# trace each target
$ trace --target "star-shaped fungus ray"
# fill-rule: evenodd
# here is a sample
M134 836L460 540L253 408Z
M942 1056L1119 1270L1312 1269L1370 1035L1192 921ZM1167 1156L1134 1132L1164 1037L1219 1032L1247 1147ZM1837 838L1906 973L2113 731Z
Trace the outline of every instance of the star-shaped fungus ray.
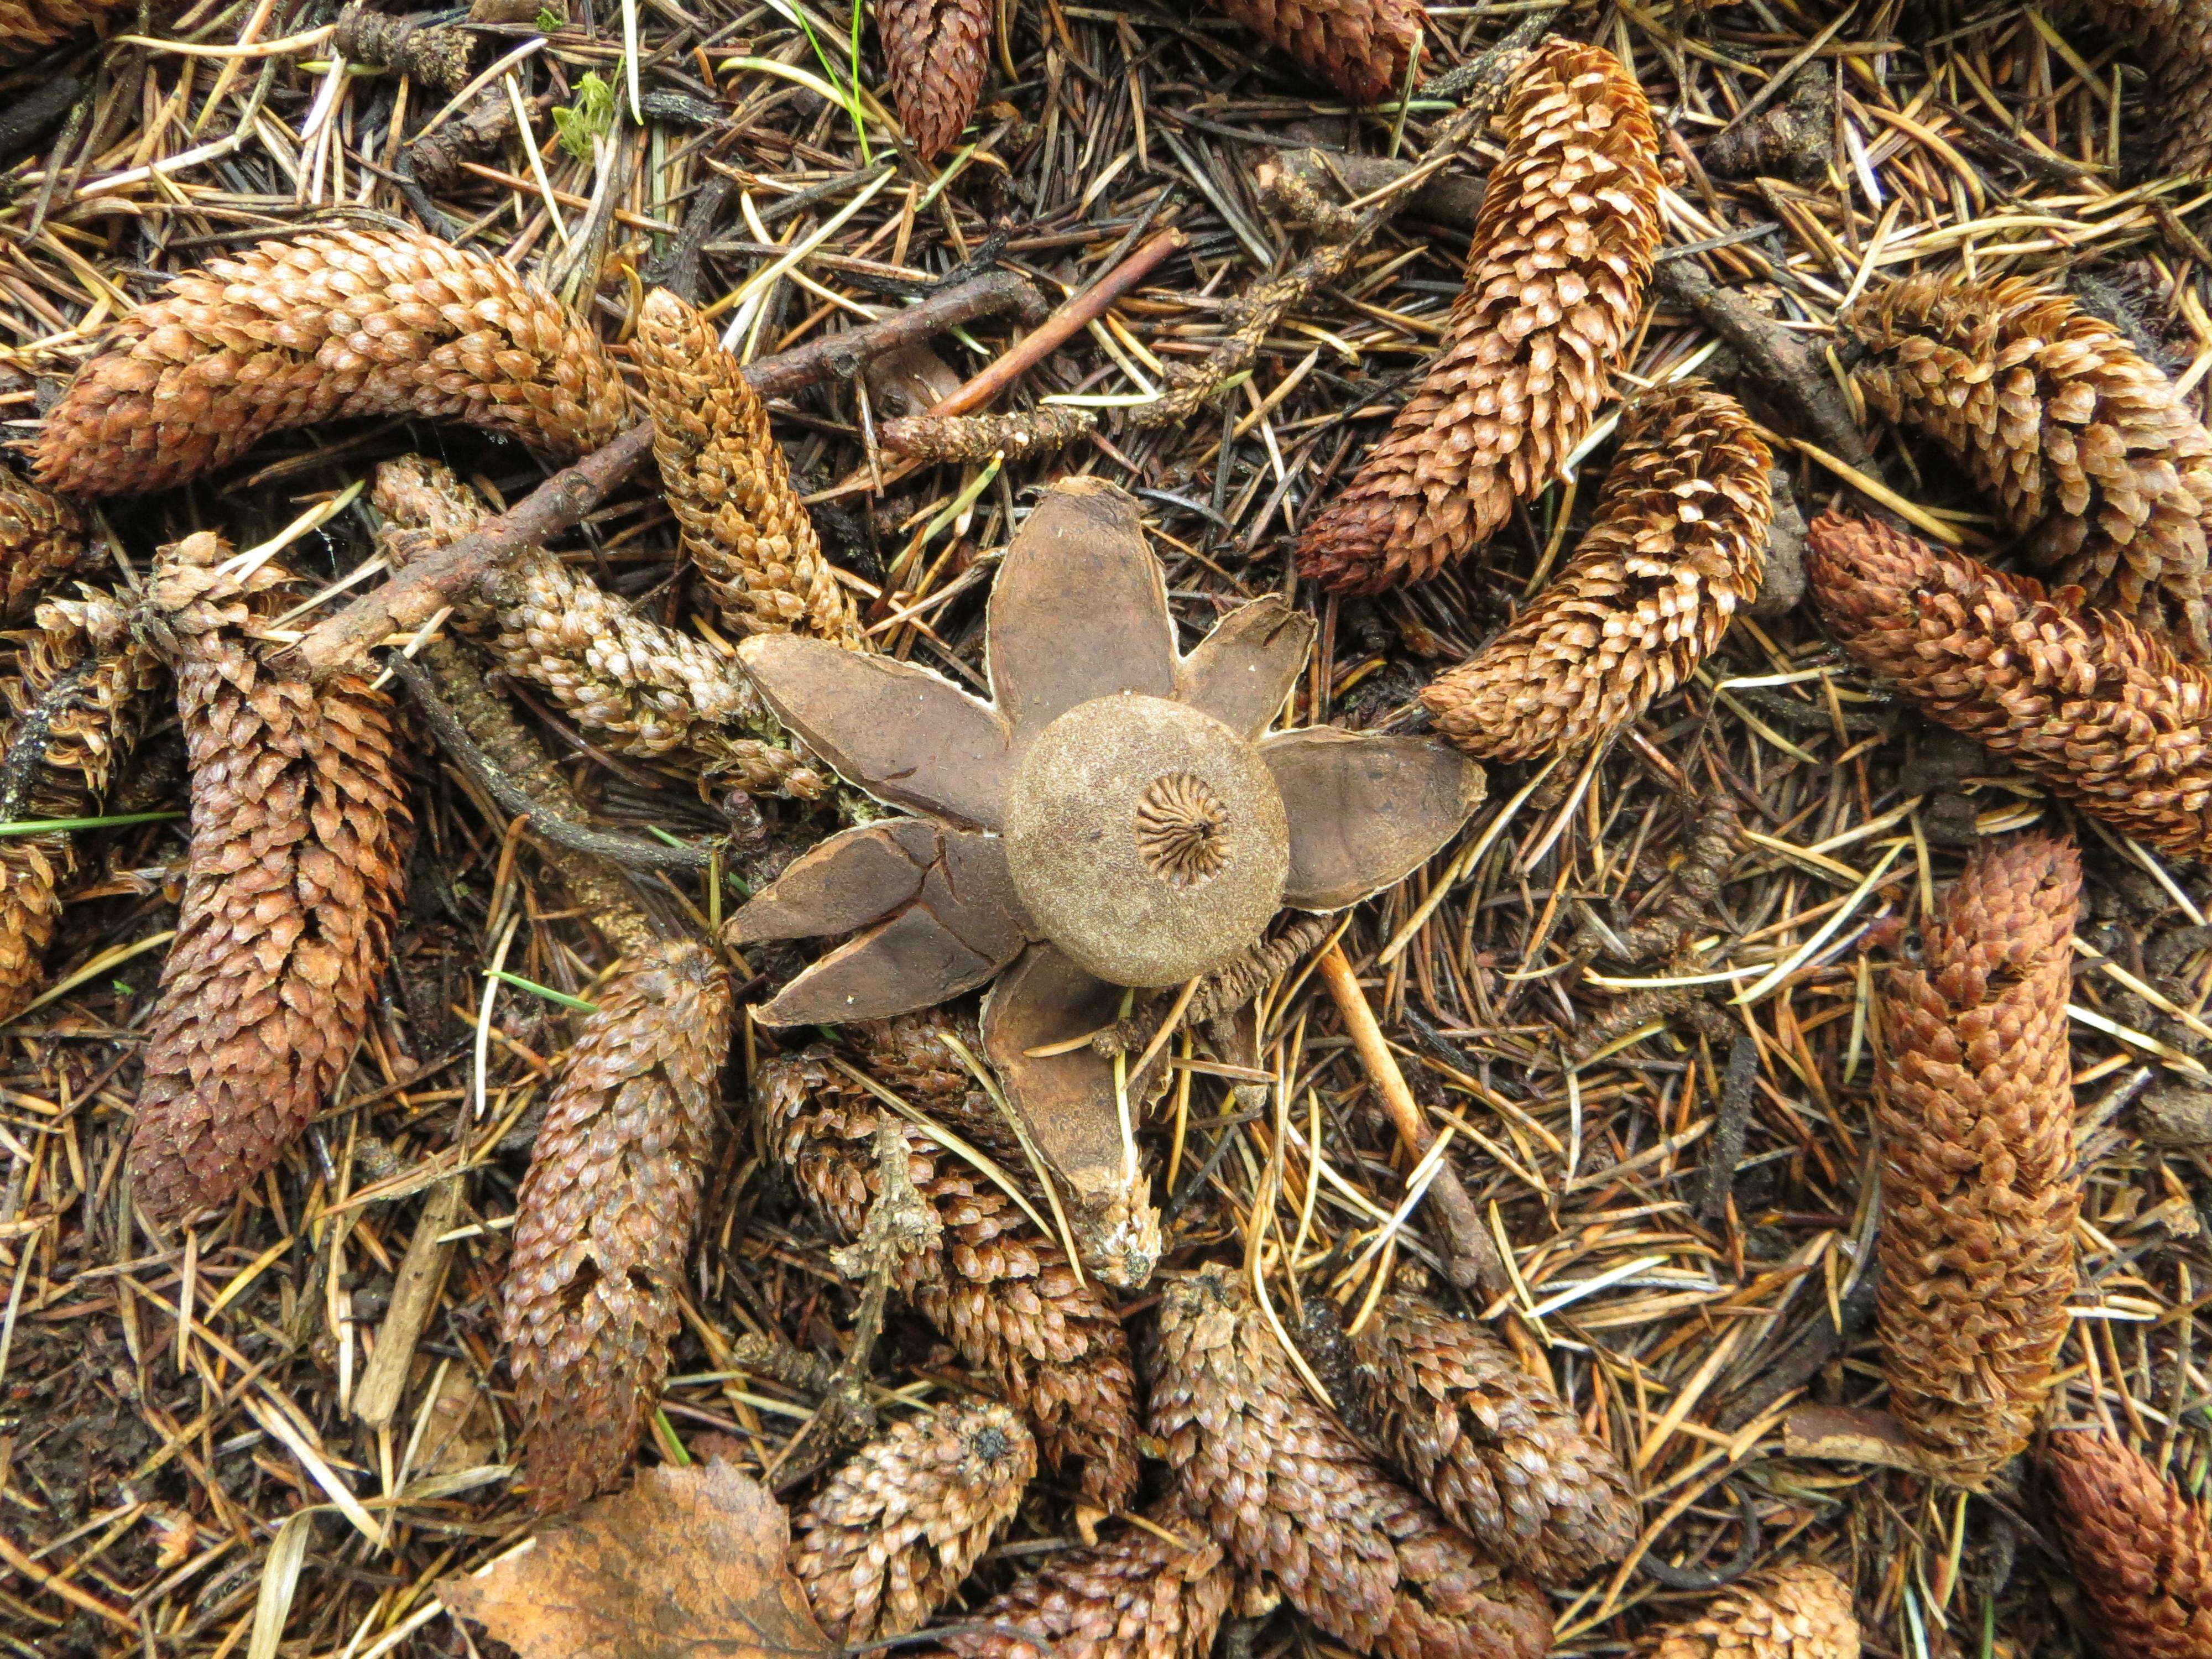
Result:
M1128 993L1200 983L1244 959L1282 908L1340 909L1401 880L1455 834L1483 798L1482 771L1443 743L1317 728L1264 735L1305 668L1314 623L1272 596L1232 611L1187 655L1178 654L1163 569L1146 542L1134 500L1099 480L1074 477L1050 489L1009 545L994 583L987 622L988 702L925 669L789 635L754 636L739 651L765 702L804 743L856 787L921 816L850 830L821 844L742 908L728 926L731 941L852 934L756 1013L772 1026L896 1015L998 980L984 1011L983 1042L1009 1105L1043 1158L1071 1190L1085 1255L1110 1283L1140 1284L1158 1251L1158 1229L1131 1134L1164 1069L1158 1060L1133 1078L1082 1040L1121 1018Z

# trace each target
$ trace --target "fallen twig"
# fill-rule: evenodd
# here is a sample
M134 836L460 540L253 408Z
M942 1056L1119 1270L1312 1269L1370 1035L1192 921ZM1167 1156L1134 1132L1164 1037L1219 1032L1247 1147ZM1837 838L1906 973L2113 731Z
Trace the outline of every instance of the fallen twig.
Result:
M1340 945L1332 944L1317 958L1320 975L1335 1001L1360 1062L1401 1139L1417 1160L1426 1153L1435 1139L1399 1068ZM1510 1288L1510 1279L1469 1195L1448 1162L1440 1162L1428 1188L1446 1237L1445 1269L1455 1284L1494 1296Z

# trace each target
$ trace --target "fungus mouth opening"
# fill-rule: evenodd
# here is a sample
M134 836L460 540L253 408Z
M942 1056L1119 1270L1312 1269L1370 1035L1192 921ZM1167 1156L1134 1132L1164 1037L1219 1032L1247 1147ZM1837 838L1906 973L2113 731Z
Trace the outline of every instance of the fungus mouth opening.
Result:
M1228 809L1212 787L1190 772L1176 772L1158 776L1139 796L1134 815L1138 848L1148 868L1175 890L1187 890L1210 879L1228 863L1231 841Z

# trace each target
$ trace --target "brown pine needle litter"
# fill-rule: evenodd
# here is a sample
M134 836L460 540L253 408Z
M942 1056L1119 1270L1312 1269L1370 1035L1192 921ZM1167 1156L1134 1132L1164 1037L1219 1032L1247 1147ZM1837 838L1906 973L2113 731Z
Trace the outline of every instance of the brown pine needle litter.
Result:
M435 1594L637 1468L735 1465L844 1566L861 1638L987 1659L1550 1650L1573 1659L2046 1659L2208 1651L2205 1205L2212 1200L2212 687L2202 662L2212 276L2203 3L1316 4L485 4L456 10L77 2L0 11L0 1659L471 1659L494 1650ZM1117 1291L1073 1256L1067 1191L1005 1113L971 995L926 1015L775 1032L746 1014L837 940L721 945L733 909L872 806L768 725L736 663L749 635L791 630L889 675L911 665L982 696L994 575L1045 485L1079 474L1133 495L1185 649L1240 605L1273 598L1315 631L1273 722L1437 738L1480 724L1486 803L1424 869L1346 914L1285 918L1241 1007L1171 986L1055 1035L1130 1076L1127 1140L1163 1228L1152 1282ZM2049 889L1956 940L1960 879L2005 849L2073 845L2081 878L2070 926ZM925 1249L869 1244L889 1123L936 1235ZM245 597L210 634L164 597L181 544ZM1488 663L1504 691L1465 721L1422 693ZM1234 1327L1236 1364L1167 1341L1206 1318ZM205 967L254 992L232 1008L179 983ZM1467 1289L1474 1233L1497 1251L1498 1290ZM1459 142L1460 99L1520 87ZM1656 409L1686 456L1645 467ZM1374 1500L1346 1521L1301 1480Z

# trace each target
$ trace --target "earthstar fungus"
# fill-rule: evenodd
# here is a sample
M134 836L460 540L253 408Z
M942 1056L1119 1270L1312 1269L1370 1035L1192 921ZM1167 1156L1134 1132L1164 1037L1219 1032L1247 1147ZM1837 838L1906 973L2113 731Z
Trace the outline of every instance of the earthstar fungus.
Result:
M987 619L988 702L922 668L793 635L758 635L739 648L765 702L806 744L855 786L913 814L842 831L801 858L738 913L727 930L732 944L852 933L755 1013L771 1026L888 1018L996 981L982 1011L982 1041L1019 1125L1077 1200L1079 1236L1102 1278L1132 1285L1149 1275L1156 1226L1127 1133L1114 1062L1079 1041L1118 1018L1127 989L1175 988L1232 961L1255 944L1280 910L1340 910L1403 878L1458 831L1483 797L1483 772L1443 743L1316 727L1264 735L1306 663L1315 624L1270 596L1228 614L1188 655L1178 653L1162 567L1146 543L1133 498L1101 481L1076 477L1050 489L1009 546L994 580ZM1128 1101L1142 1100L1147 1077L1124 1077Z

